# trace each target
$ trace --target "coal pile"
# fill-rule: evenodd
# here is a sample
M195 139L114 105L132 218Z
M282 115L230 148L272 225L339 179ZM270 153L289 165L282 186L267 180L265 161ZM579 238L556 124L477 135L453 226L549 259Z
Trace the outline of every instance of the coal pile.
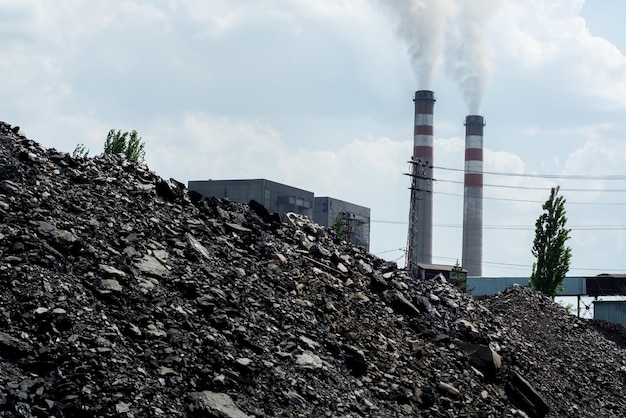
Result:
M243 205L224 200L203 199L172 179L167 180L117 154L85 159L43 147L4 122L0 127L0 416L11 417L298 417L525 417L621 417L625 412L626 351L610 339L610 326L603 333L536 292L517 286L493 298L474 300L440 278L417 282L393 264L339 240L333 233L294 213L278 218L257 204Z

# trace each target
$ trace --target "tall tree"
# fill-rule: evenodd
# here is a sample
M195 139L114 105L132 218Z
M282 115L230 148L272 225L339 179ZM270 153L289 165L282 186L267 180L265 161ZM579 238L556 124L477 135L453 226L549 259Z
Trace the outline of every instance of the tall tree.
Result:
M121 130L116 131L112 128L108 134L105 142L104 151L105 154L114 154L121 153L125 154L128 159L135 162L143 163L145 159L144 143L138 135L137 131L127 132L122 133Z
M569 269L571 254L571 248L566 245L570 230L565 227L567 220L564 206L566 199L559 195L560 186L551 188L550 198L542 205L543 212L538 218L535 225L535 238L532 253L536 258L531 275L530 284L533 288L553 298L562 287L565 276Z

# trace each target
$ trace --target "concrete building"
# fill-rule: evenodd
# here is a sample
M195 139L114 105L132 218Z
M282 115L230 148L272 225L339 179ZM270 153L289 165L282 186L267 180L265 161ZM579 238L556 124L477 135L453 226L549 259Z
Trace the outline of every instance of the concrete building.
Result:
M348 233L351 242L369 251L370 221L370 209L362 206L329 197L315 197L314 202L314 221L320 225L330 228L333 224L339 215L343 215L347 223Z
M329 197L315 197L313 192L264 179L244 179L240 180L210 180L188 181L188 189L197 192L206 197L226 198L236 202L248 204L252 199L260 203L271 213L283 214L293 212L306 216L323 227L331 227L340 213L345 217L351 242L369 251L370 237L370 209L352 203Z
M236 202L248 204L252 199L264 205L270 213L282 213L293 212L304 215L313 220L314 193L301 189L264 179L245 179L241 180L212 180L188 181L188 189L199 193L206 197L226 198Z

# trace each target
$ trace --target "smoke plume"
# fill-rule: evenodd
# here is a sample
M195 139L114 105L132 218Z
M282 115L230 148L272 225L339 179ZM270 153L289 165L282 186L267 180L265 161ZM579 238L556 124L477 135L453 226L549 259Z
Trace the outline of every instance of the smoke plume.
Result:
M454 0L390 0L386 2L397 17L397 32L400 37L407 42L408 50L418 81L418 88L423 89L432 89L434 76L443 59L443 50L445 43L446 28L448 19L454 14Z
M492 50L484 35L484 28L494 5L494 0L481 0L467 1L459 0L459 12L454 21L449 27L447 34L447 40L445 58L447 71L459 86L470 114L479 114L480 110L492 73Z
M447 72L457 83L461 90L470 114L478 114L492 73L491 49L485 39L483 28L495 5L495 0L388 0L386 3L391 7L397 19L397 32L402 39L407 42L409 54L417 77L419 89L433 89L433 80L439 67L444 61Z

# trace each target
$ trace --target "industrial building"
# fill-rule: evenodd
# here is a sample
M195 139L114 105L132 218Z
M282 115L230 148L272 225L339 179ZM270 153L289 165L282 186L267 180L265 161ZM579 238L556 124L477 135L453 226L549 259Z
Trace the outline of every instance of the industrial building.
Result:
M433 90L420 90L415 93L414 101L415 107L413 154L410 162L411 192L409 212L409 224L407 244L406 265L409 272L413 277L419 277L420 271L419 264L432 264L433 217L434 149L434 105L436 100ZM484 117L477 115L468 115L465 120L466 135L465 148L463 223L462 250L462 267L467 270L467 276L482 276L483 224L483 139Z
M598 320L602 320L618 324L622 326L626 327L626 301L622 300L613 300L609 301L594 301L594 319Z
M370 209L362 206L329 197L314 197L314 221L320 225L330 228L340 214L346 220L347 231L351 241L358 246L362 247L369 251L370 221Z
M284 214L288 212L298 213L313 219L314 193L301 189L264 179L243 179L239 180L212 180L188 181L188 189L197 192L206 197L226 198L233 201L248 204L252 199L262 204L271 213L277 213Z
M322 226L331 227L340 213L346 221L348 236L351 242L369 251L370 239L370 209L356 204L329 197L315 197L313 192L286 185L265 179L238 179L236 180L201 180L188 182L188 189L197 192L206 197L226 198L233 201L246 204L253 200L259 202L271 213L285 214L289 212L297 213L305 216Z

